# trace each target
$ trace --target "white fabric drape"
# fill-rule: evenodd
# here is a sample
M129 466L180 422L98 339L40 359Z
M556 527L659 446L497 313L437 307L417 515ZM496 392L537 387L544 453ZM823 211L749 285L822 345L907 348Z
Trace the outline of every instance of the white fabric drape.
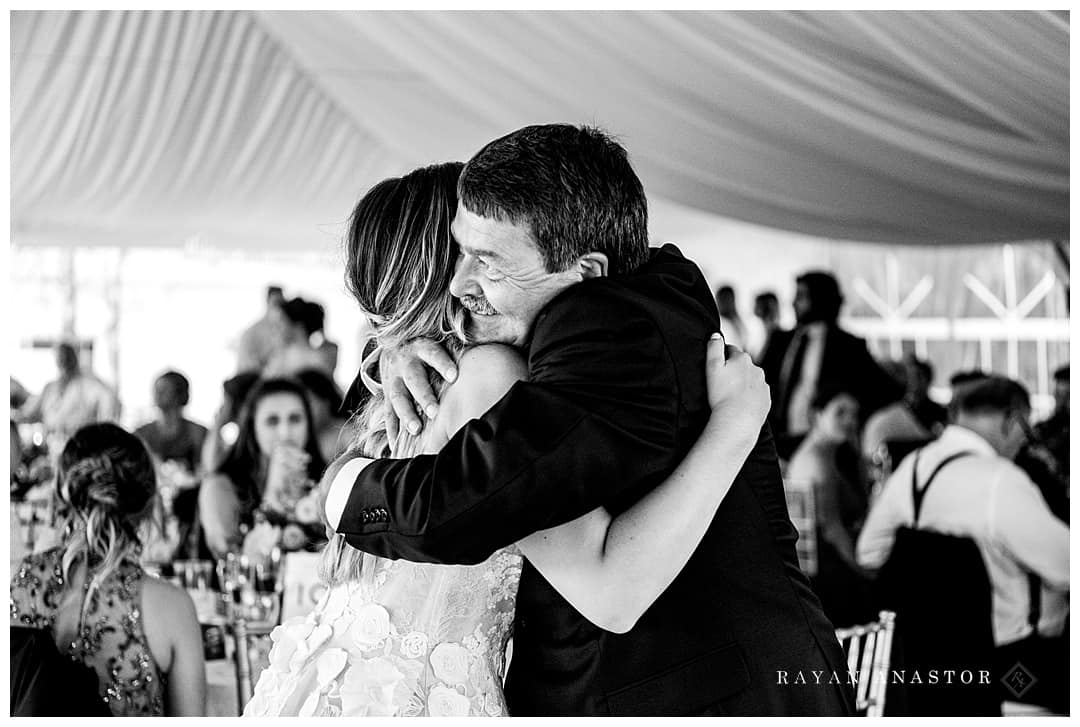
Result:
M625 141L651 198L666 199L718 215L811 235L865 241L939 244L1068 237L1068 15L1050 12L50 12L12 13L12 224L15 239L145 243L208 233L225 239L310 239L341 223L360 192L381 178L427 162L466 158L487 141L524 124L555 121L599 124Z

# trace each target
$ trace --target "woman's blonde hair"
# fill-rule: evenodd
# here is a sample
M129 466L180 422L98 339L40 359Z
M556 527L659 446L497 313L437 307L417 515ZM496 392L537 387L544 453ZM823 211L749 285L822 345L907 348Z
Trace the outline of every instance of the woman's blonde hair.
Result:
M59 518L65 534L65 543L60 565L68 583L78 563L86 560L88 585L82 608L84 616L101 586L126 558L137 558L141 549L140 528L154 512L157 499L156 474L151 457L143 444L136 436L113 424L97 423L80 428L67 442L61 454L55 492Z
M360 199L352 214L346 238L346 285L370 323L379 347L398 345L420 336L443 344L456 357L467 343L462 307L448 292L456 260L456 249L450 229L457 205L456 186L463 164L454 162L429 166L379 183ZM382 391L376 389L352 421L357 434L351 450L368 458L388 455L393 445L387 440ZM334 535L324 550L320 565L320 576L330 585L358 578L361 553L347 545L343 536Z

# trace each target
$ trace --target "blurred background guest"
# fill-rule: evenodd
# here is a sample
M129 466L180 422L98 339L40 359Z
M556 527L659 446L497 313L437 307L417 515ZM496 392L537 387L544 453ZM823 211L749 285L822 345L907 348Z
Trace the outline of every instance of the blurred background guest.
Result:
M222 400L208 429L201 455L202 473L208 473L216 470L223 460L228 449L236 440L238 431L238 421L243 403L251 389L259 379L259 374L252 372L244 372L227 379L222 386Z
M889 441L922 441L937 436L943 430L947 420L947 410L929 398L929 388L933 379L933 368L928 362L920 360L913 356L906 356L902 363L903 379L905 394L902 400L887 405L869 417L865 425L862 440L862 450L865 457L870 458L877 452L881 445Z
M1059 472L1067 483L1070 471L1069 458L1069 421L1070 411L1069 398L1070 392L1069 365L1054 370L1053 378L1054 386L1053 391L1054 407L1049 417L1035 426L1035 433L1051 454Z
M237 372L261 372L273 356L285 343L285 324L283 310L285 300L282 288L276 285L270 285L266 292L266 309L263 316L247 328L241 335L238 345Z
M342 393L333 380L324 371L317 369L304 369L295 376L307 391L314 429L320 452L326 462L330 462L345 451L351 439L346 432L346 420L337 414L342 405Z
M753 314L760 324L762 331L757 347L751 352L755 363L759 364L774 340L774 333L781 331L779 302L775 293L771 291L766 291L756 295L754 303Z
M1001 376L984 376L959 385L954 404L955 419L938 439L902 461L873 505L857 544L857 561L866 568L879 569L889 558L899 529L912 527L973 540L981 552L992 591L991 602L994 641L997 649L997 673L1007 674L1018 661L1038 679L1029 692L1007 698L1038 703L1066 715L1068 707L1068 664L1066 630L1069 596L1069 528L1054 516L1032 480L1011 461L1026 441L1030 411L1029 395L1021 384ZM921 507L916 524L913 490L921 493Z
M15 411L21 408L27 402L30 397L30 392L18 381L13 377L9 377L9 406L11 411Z
M1054 371L1054 408L1049 417L1027 431L1027 438L1014 461L1032 480L1039 489L1051 512L1065 523L1070 523L1069 485L1069 370L1067 365Z
M9 508L9 560L13 572L16 568L16 564L20 561L27 551L27 544L23 536L22 525L14 501ZM18 473L22 462L22 452L21 439L14 421L10 421L9 476L10 487L13 493L17 488Z
M32 397L18 412L18 420L28 422L42 422L51 446L58 450L69 435L84 425L95 422L116 422L120 414L120 403L114 391L91 372L82 369L77 350L70 343L61 343L56 348L56 361L59 374L57 380L47 383L39 397Z
M156 379L153 389L153 398L157 413L156 419L136 429L134 433L142 439L155 459L159 476L159 487L165 506L165 516L175 518L177 526L178 551L173 557L189 558L197 556L196 526L199 476L201 472L201 456L207 435L206 427L184 418L184 408L190 400L190 386L186 377L177 371L167 371Z
M745 350L748 344L746 327L737 310L735 291L731 285L722 285L717 290L715 296L721 321L721 330L728 345L732 345Z
M326 464L320 452L305 391L299 384L287 379L268 379L257 382L248 395L240 415L238 438L228 449L222 463L205 478L200 491L199 514L208 546L217 558L240 549L245 533L255 525L257 509L269 510L280 514L306 495L319 479Z
M869 580L855 559L855 543L868 509L868 481L858 453L858 403L850 391L821 389L811 402L811 428L792 457L786 469L785 488L812 488L816 524L818 561L817 573L812 576L813 587L831 621L838 627L871 620Z
M322 369L333 379L337 365L339 348L337 343L330 341L327 337L325 331L325 308L317 302L307 301L304 322L311 346L322 358Z
M183 590L145 574L139 564L140 533L152 512L156 494L154 466L145 447L137 437L112 424L98 423L77 430L62 450L55 492L64 545L26 557L11 577L11 625L47 630L59 649L75 660L93 668L97 673L99 694L115 716L204 715L206 689L201 634L191 600ZM57 697L62 699L63 685L55 685Z
M262 374L264 378L292 376L303 369L312 368L324 370L330 375L332 371L331 363L336 366L336 348L317 350L311 344L310 332L315 324L322 326L322 315L313 313L312 304L299 296L286 302L283 309L285 323L284 334L284 345L274 353L263 369ZM328 358L331 354L335 359L331 362Z
M777 335L777 346L770 346L761 363L772 391L773 405L771 416L775 433L798 437L810 430L810 403L818 386L830 388L841 382L858 402L861 416L866 417L903 396L903 388L881 368L869 352L866 341L841 329L837 323L843 299L837 279L826 271L809 271L797 277L794 304L797 327L793 332Z

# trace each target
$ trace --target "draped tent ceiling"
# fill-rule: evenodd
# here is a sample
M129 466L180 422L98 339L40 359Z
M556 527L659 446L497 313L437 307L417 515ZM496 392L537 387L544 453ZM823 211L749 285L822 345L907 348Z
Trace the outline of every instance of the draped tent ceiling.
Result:
M1067 12L421 12L142 11L106 12L18 11L11 13L12 236L17 244L173 245L198 236L225 245L302 246L335 238L357 197L377 180L421 164L468 157L487 141L525 124L558 121L599 124L624 141L654 206L672 203L722 217L823 237L872 242L943 244L1069 238L1069 26Z

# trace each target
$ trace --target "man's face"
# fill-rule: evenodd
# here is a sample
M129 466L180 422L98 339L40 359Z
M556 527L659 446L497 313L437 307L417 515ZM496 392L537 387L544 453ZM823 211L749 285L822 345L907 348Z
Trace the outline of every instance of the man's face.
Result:
M793 302L793 306L797 322L801 324L807 322L812 311L813 305L809 288L805 283L797 283L796 292Z
M59 372L63 375L69 376L78 371L79 365L78 357L74 350L65 346L58 346L56 353L56 362Z
M480 343L503 343L521 347L528 342L532 326L540 310L560 292L583 279L581 272L574 268L568 271L549 273L527 227L483 217L471 212L460 203L451 229L460 250L450 290L468 312L468 330L473 339Z
M153 397L155 406L162 410L170 410L179 408L179 398L175 386L166 378L160 378L155 381L153 391Z
M1016 457L1022 447L1030 441L1030 409L1021 409L1004 414L1002 428L1004 433L1002 444L1002 451L998 453L1010 460Z

